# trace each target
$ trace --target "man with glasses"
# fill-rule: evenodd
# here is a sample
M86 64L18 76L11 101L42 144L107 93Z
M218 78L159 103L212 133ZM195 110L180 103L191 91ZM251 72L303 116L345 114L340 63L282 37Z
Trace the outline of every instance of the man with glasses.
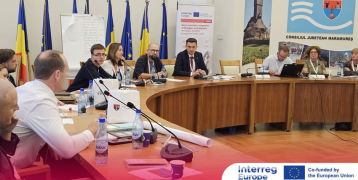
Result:
M202 53L196 51L198 46L197 45L197 40L194 38L190 38L186 40L186 50L183 51L177 54L176 61L174 69L173 76L183 76L194 77L200 74L204 76L208 74L208 71L206 65L205 65Z
M154 43L150 43L147 50L147 54L140 57L138 59L136 63L133 75L133 79L137 79L142 77L144 79L150 79L153 66L154 64L154 68L156 73L155 77L157 78L161 76L162 63L159 58L158 56L159 54L159 47L158 45ZM168 76L167 72L166 74L166 78Z
M105 47L100 44L96 44L91 47L91 57L87 61L81 68L75 77L75 78L72 84L68 87L67 92L71 92L77 90L81 88L87 88L89 85L89 80L93 80L94 77L95 79L99 77L106 78L113 78L100 66L102 65L104 61L106 56L105 51Z
M271 55L266 58L262 64L261 69L260 67L259 72L267 72L271 75L279 75L281 72L283 68L284 64L292 64L293 62L288 56L290 51L288 47L283 45L279 47L279 52L278 50L277 54Z
M15 72L18 64L18 62L15 57L15 52L13 50L9 49L0 49L0 64L2 64L8 71L8 79L16 88L16 84L13 77L9 74Z

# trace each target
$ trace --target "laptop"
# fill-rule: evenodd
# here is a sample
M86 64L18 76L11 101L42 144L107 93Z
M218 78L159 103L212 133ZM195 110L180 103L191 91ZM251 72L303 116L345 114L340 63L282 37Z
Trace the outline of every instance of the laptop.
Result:
M303 64L297 64L293 63L295 64L286 64L284 65L282 70L280 74L280 75L277 76L281 77L299 77L300 74L304 66Z

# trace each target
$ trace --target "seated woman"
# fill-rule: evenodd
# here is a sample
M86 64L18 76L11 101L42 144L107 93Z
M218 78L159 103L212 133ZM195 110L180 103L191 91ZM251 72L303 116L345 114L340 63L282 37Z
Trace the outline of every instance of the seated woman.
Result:
M0 79L7 79L8 77L8 71L5 67L5 65L4 67L1 63L0 66Z
M114 77L118 76L117 75L117 71L121 71L120 72L122 76L122 79L124 79L124 67L121 60L123 56L123 49L121 44L119 43L112 43L109 47L107 58L101 66L108 74Z
M344 71L358 71L357 65L358 63L358 48L354 48L351 52L351 60L347 62L345 62L343 66L344 66Z
M308 46L304 53L304 57L308 57L308 59L303 62L304 66L302 70L302 73L319 74L327 74L326 68L324 63L321 59L321 48L317 46Z

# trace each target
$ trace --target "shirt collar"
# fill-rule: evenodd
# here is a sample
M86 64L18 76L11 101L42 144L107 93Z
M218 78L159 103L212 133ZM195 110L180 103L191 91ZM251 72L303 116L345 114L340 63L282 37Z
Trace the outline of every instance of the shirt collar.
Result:
M45 93L49 96L54 100L57 102L57 99L53 91L44 83L36 79L35 78L34 83L35 85L42 88L43 92L44 93Z
M195 53L192 55L191 55L188 53L189 58L192 57L194 58Z

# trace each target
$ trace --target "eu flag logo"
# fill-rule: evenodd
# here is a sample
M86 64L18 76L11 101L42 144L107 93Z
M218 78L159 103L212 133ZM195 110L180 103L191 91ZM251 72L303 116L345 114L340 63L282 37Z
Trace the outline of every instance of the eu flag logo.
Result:
M195 17L199 17L199 12L194 12L193 15Z
M290 180L294 179L297 180L304 180L305 178L305 166L284 166L284 180Z

